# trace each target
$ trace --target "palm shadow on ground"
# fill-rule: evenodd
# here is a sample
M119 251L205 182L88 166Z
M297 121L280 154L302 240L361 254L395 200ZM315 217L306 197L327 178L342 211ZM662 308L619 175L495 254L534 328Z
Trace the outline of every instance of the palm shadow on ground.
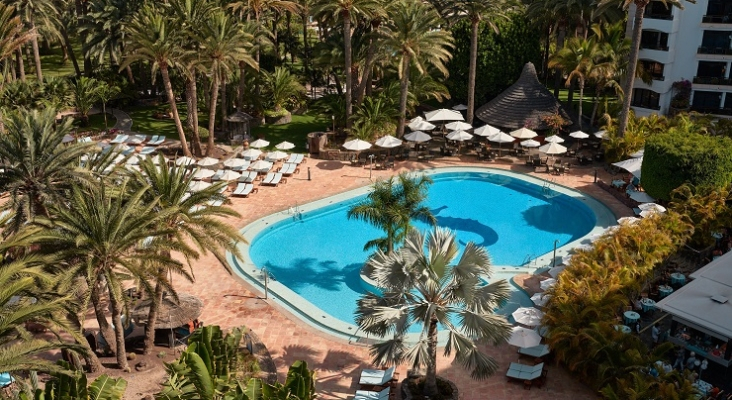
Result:
M275 280L295 291L310 286L315 286L321 289L336 292L340 290L340 284L344 284L356 291L361 291L358 272L362 264L352 264L341 267L335 260L320 260L313 258L301 258L294 260L290 267L284 267L275 265L269 262L265 264L266 269L271 273Z
M436 217L438 226L449 229L453 231L463 231L473 233L484 240L480 243L475 244L479 246L489 246L495 244L498 240L498 233L490 227L474 219L458 218L438 215L444 210L447 209L447 206L442 206L429 211ZM467 244L462 241L458 241L462 246Z

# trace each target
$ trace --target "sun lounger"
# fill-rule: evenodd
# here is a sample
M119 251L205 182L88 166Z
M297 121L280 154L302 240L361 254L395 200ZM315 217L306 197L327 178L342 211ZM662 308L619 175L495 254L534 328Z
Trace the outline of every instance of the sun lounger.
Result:
M207 202L208 205L214 207L218 207L223 205L223 201L221 200L214 200Z
M395 366L385 370L380 370L366 369L362 370L359 382L360 385L369 385L382 386L388 384L394 377Z
M537 378L541 376L544 365L544 363L540 363L536 365L531 366L512 362L509 367L506 373L506 377L510 379L515 379L523 381L530 381Z
M279 183L285 183L286 179L283 178L283 174L281 173L268 173L262 181L261 185L272 186L278 186Z
M79 138L77 141L79 143L91 143L92 141L91 137L86 136L86 137Z
M354 400L385 400L389 399L391 393L390 386L380 391L375 391L357 390L355 394Z
M235 196L246 197L251 193L257 191L257 189L253 187L253 184L249 183L239 183L235 189L231 194L231 196Z
M286 176L290 176L294 173L298 173L299 169L297 168L297 164L291 163L284 163L282 167L280 167L279 171L282 175Z
M146 146L142 148L140 152L141 155L147 155L151 154L157 150L154 147Z
M296 154L294 153L290 155L290 157L284 162L289 163L299 164L303 162L304 162L304 155L302 154Z
M165 136L159 135L155 135L157 136L153 136L149 142L147 144L150 146L156 146L162 144L165 140L166 139Z
M129 137L128 135L122 134L118 134L115 138L110 141L110 143L115 144L120 144L126 142Z
M145 135L134 135L130 137L129 137L126 142L133 145L137 145L142 144L146 139L147 141L147 136Z
M540 358L545 356L550 353L549 346L545 344L541 344L539 345L525 348L523 347L518 350L519 354L529 356L535 358Z
M241 176L237 181L237 182L244 183L251 183L255 181L259 174L255 171L244 171Z

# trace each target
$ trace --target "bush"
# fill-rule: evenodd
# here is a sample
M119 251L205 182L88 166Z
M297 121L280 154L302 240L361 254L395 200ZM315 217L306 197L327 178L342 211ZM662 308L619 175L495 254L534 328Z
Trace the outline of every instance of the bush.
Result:
M265 110L264 115L266 116L264 117L275 118L283 117L289 114L289 110L282 108L284 109L276 110Z
M672 128L668 134L650 136L646 143L642 171L642 182L646 192L654 198L669 200L672 191L687 182L695 186L709 186L717 188L725 187L732 182L732 140L724 137L713 137L691 132L682 132Z

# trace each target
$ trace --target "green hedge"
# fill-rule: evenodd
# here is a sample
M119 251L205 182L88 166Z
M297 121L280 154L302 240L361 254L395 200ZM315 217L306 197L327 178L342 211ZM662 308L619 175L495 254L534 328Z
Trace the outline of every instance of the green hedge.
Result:
M656 135L649 138L645 145L644 159L642 167L642 184L648 194L657 199L669 200L671 192L686 182L696 186L724 187L732 182L732 140L724 137L702 135L697 133L679 132L673 129L666 134Z

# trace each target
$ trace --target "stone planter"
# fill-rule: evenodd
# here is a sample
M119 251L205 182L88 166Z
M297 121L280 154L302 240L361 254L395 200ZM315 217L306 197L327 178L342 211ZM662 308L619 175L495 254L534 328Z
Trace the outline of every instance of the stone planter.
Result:
M410 376L402 381L401 386L401 396L403 400L422 400L426 398L421 395L413 394L410 389L409 384L411 380L416 379L420 379L424 376ZM445 396L439 397L445 400L459 400L459 394L458 389L453 382L443 378L437 375L438 388L443 385L449 385L452 390L452 394L448 397Z
M265 116L265 120L267 124L276 125L282 125L290 123L292 120L292 115L289 111L287 114L283 116L273 117L269 117Z

